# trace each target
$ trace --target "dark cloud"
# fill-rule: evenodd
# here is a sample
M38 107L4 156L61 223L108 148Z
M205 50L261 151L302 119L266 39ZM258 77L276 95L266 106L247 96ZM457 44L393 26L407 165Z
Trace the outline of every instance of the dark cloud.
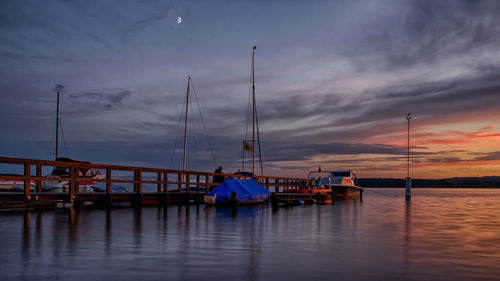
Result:
M472 155L477 155L471 160L476 161L500 161L500 151L493 151L495 152L481 153L472 153Z
M34 54L26 53L19 53L10 51L0 50L0 56L18 60L26 59L43 60L48 61L69 62L78 62L78 60L73 58L60 57L54 56L50 56Z
M147 28L153 25L165 20L169 14L171 14L172 11L175 6L175 4L167 4L167 6L163 7L158 7L155 9L150 11L149 14L145 16L141 19L135 21L127 28L127 32L131 33L132 32L139 31Z
M490 112L497 112L500 101L500 68L494 67L486 67L487 71L477 71L475 76L456 77L432 82L422 81L409 84L394 84L386 87L370 89L363 93L360 97L344 101L335 95L324 95L314 96L298 95L259 105L263 122L279 122L286 120L298 122L306 118L315 118L321 122L298 125L304 127L302 132L307 132L307 138L314 143L324 139L341 139L346 136L350 136L356 139L395 131L393 125L403 120L407 112L412 112L414 116L414 121L421 124L430 123L444 117L449 118L474 114L479 108L483 113ZM282 130L269 133L272 138L282 135L297 134L297 128L289 132ZM332 131L335 126L339 128Z
M433 163L453 163L462 161L463 159L459 157L442 157L436 156L438 157L427 157L418 159L412 158L412 163L416 164Z
M377 68L400 69L425 64L434 64L445 59L482 51L486 48L495 48L499 41L500 27L500 20L497 16L500 12L500 8L495 1L438 1L424 0L422 1L398 1L378 2L373 12L377 16L366 20L359 26L366 30L353 38L359 37L357 41L350 42L356 46L345 51L348 56L357 57L354 61L358 69L364 70Z
M350 155L357 156L362 154L381 155L406 155L406 147L394 146L395 145L374 144L352 143L329 143L323 144L285 141L286 142L264 142L263 145L265 154L263 156L266 161L277 161L308 160L318 156L339 156ZM430 155L430 152L422 152L412 152L413 155Z
M82 93L74 94L69 95L71 102L77 105L83 105L91 108L90 111L101 108L108 109L116 108L118 106L122 105L122 102L131 96L133 93L127 90L117 92L113 93L93 92Z

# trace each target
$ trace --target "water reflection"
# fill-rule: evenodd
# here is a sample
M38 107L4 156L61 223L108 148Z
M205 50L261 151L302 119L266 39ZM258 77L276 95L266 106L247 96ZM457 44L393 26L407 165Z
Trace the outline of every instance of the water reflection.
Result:
M24 212L23 225L23 245L22 243L23 249L23 253L25 254L29 253L30 249L31 241L30 233L31 235L31 212L26 212L25 214Z
M112 228L112 212L110 208L105 209L105 235L104 233L105 241L105 248L104 252L107 256L111 254L112 242L112 233L113 235Z
M335 205L315 206L304 206L274 210L268 205L235 209L229 208L207 207L203 205L112 209L99 210L87 209L76 210L65 209L48 212L27 212L20 214L2 214L0 218L0 236L5 254L0 255L0 261L8 271L2 274L2 280L30 279L35 280L63 279L71 273L72 280L136 279L141 278L156 280L196 280L205 279L230 280L353 280L495 280L500 273L500 216L496 211L500 191L491 190L487 193L464 191L462 198L449 190L415 190L411 202L405 202L403 193L400 197L394 189L365 193L364 202L352 201L339 201Z
M403 256L405 263L405 273L408 274L411 272L410 252L411 228L411 203L410 199L405 201L404 222L404 231Z

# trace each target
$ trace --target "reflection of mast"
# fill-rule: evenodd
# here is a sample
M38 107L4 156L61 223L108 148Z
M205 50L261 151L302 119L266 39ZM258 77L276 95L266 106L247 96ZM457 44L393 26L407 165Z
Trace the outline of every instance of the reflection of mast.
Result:
M187 139L187 131L188 117L188 113L189 95L189 90L191 77L188 75L187 91L186 98L185 122L184 135L184 146L183 165L183 170L186 170L186 157Z
M58 139L59 121L60 117L59 110L59 106L60 94L58 90L57 95L57 104L56 121L56 138L55 153L55 157L56 161L58 157Z
M411 271L410 268L411 264L410 260L411 238L411 201L407 201L406 203L405 201L405 210L404 235L404 239L403 244L404 250L403 252L404 256L405 272L407 273Z

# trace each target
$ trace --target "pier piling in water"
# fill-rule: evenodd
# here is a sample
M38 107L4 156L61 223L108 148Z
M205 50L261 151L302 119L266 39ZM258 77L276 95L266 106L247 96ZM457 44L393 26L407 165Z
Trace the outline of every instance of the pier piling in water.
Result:
M411 199L411 187L410 168L410 121L412 118L411 113L408 113L407 117L406 118L408 122L408 132L407 155L407 171L406 184L406 188L405 193L406 201L410 201Z
M410 201L411 199L411 178L409 177L407 177L405 183L405 196L407 201Z

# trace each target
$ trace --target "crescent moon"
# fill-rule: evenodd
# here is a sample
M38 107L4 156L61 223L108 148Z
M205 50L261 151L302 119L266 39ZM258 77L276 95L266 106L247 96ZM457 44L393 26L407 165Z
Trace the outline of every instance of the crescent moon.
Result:
M177 17L177 24L180 24L182 22L182 18L181 17Z

